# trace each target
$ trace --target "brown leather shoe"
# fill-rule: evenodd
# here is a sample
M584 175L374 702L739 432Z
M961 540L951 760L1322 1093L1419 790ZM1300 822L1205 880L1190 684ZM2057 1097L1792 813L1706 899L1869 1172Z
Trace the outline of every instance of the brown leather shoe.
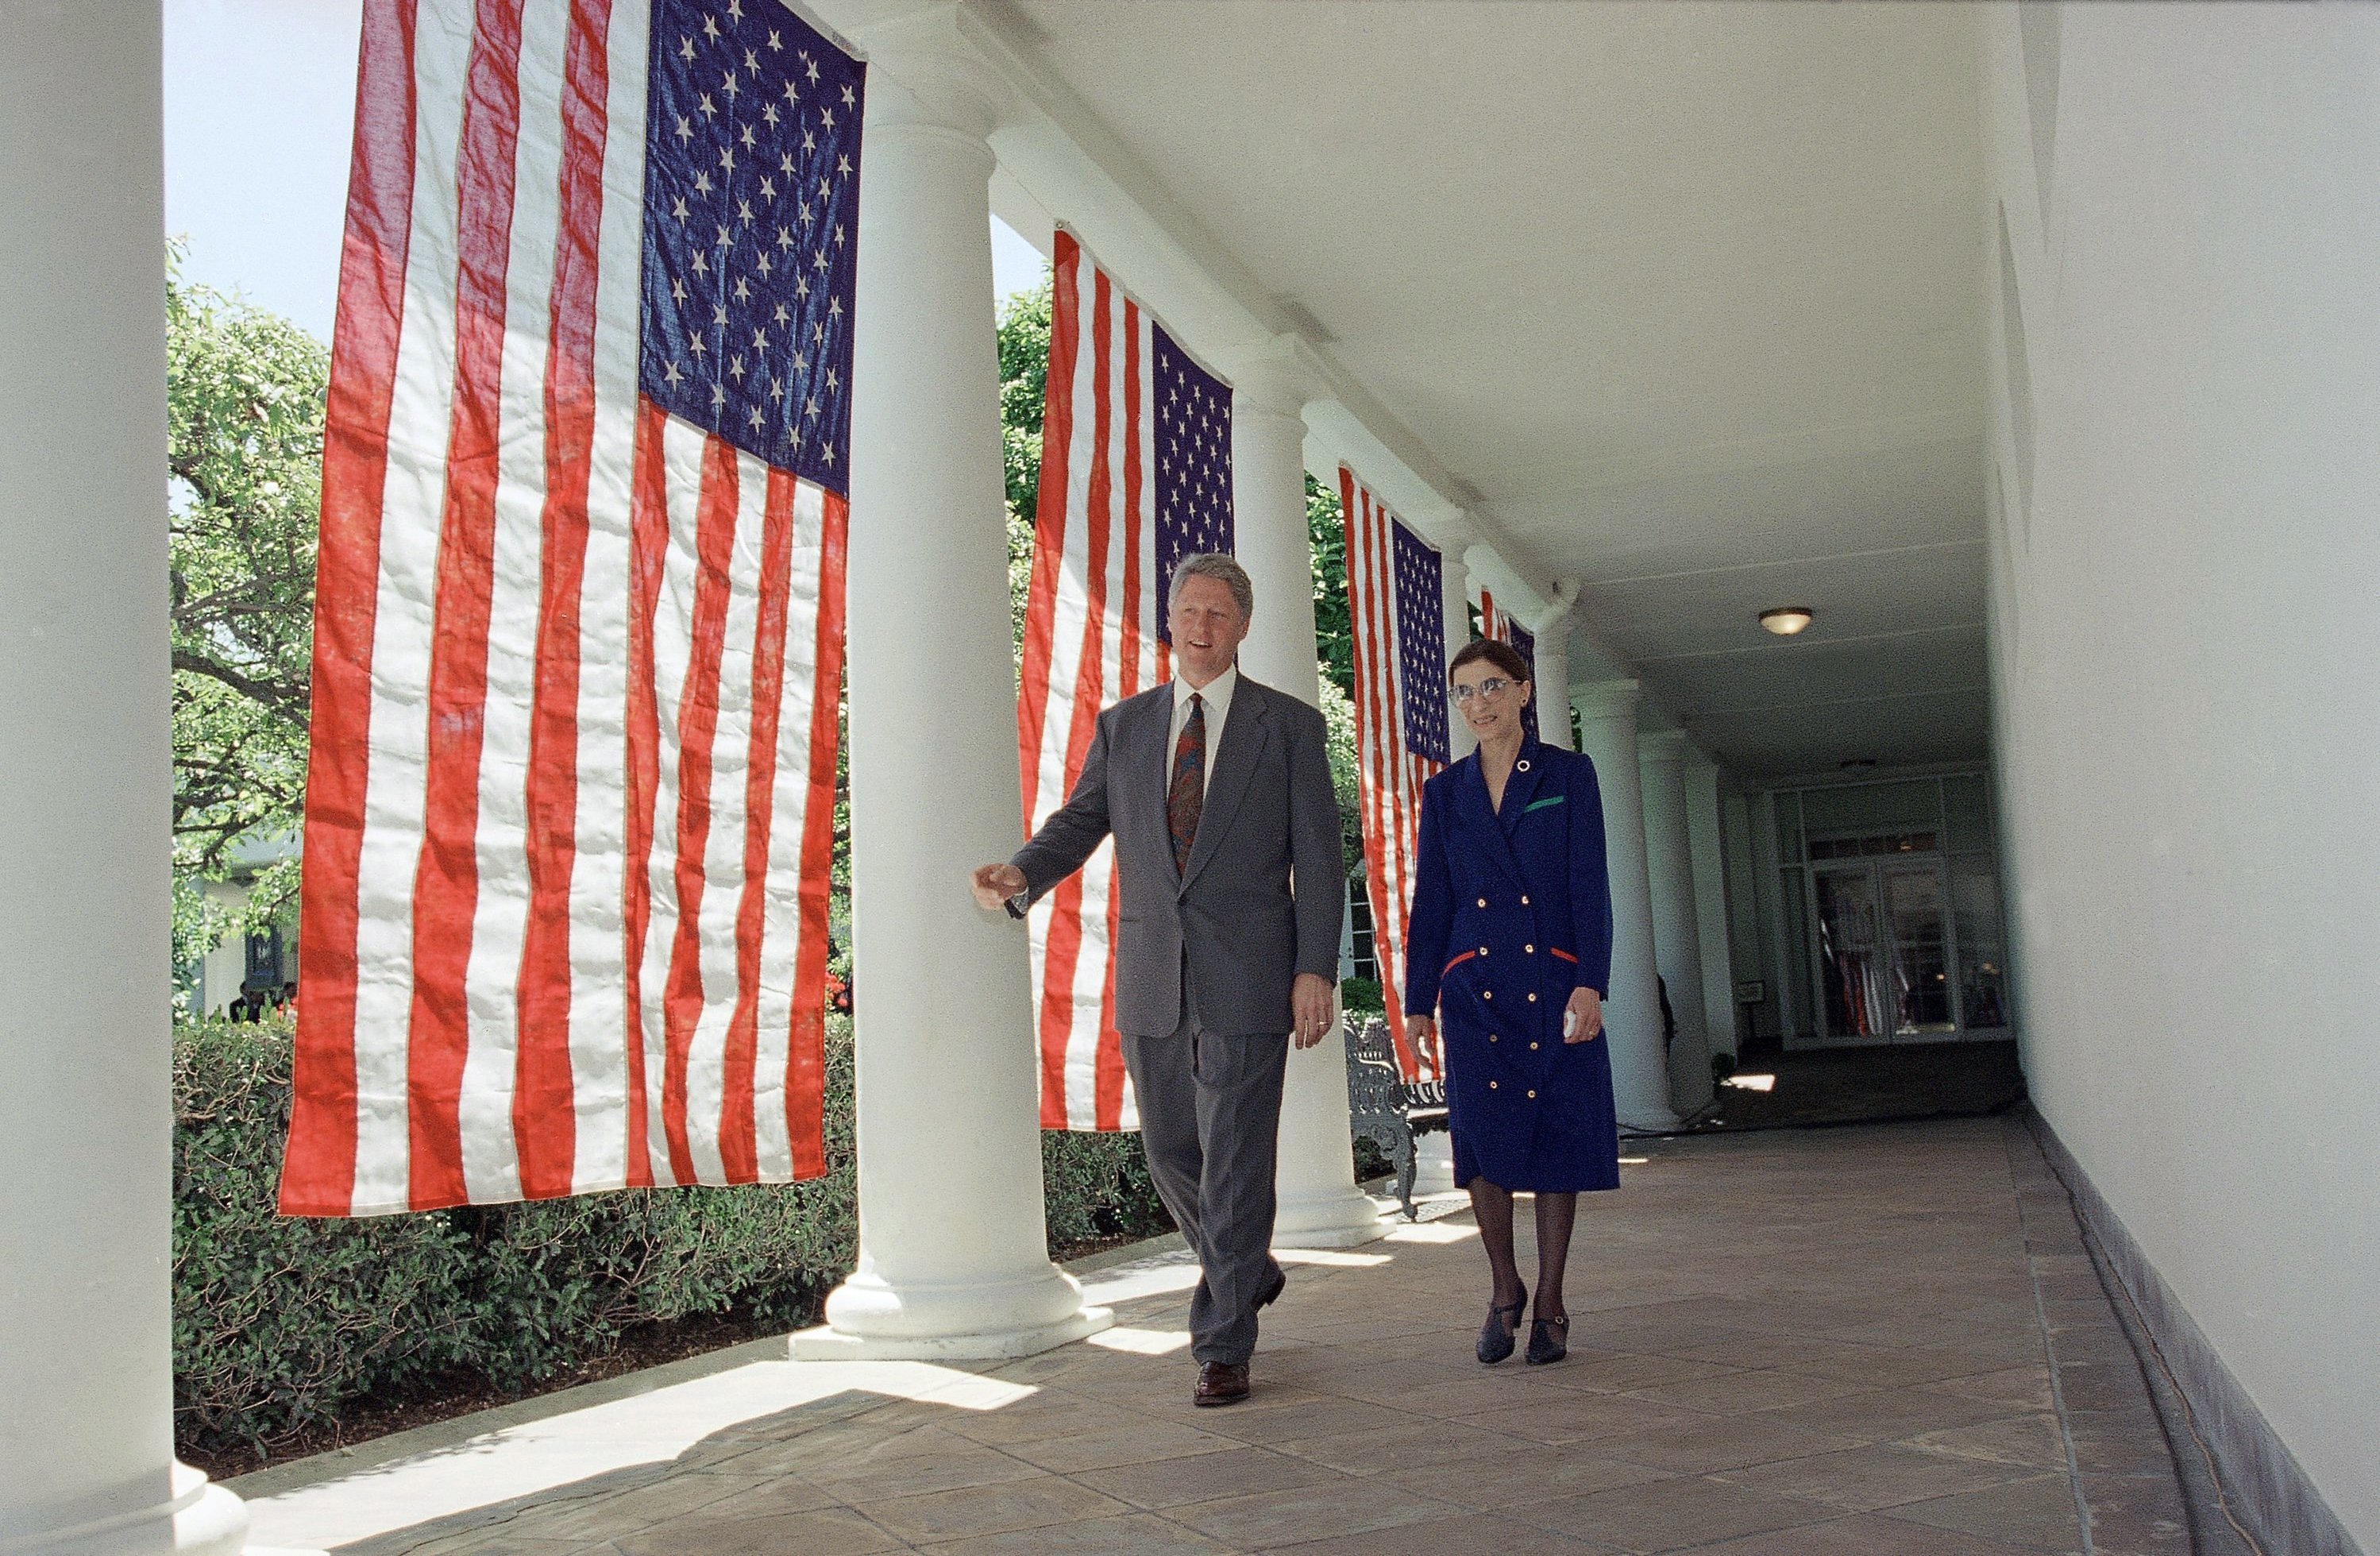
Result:
M1233 1364L1209 1362L1200 1364L1194 1392L1194 1404L1198 1406L1226 1406L1247 1399L1250 1391L1249 1368L1246 1363Z

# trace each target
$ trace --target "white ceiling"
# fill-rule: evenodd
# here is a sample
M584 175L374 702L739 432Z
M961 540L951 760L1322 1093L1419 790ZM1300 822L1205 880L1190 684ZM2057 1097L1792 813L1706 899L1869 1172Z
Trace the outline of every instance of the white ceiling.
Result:
M1361 0L1002 0L1003 32L1076 95L1179 206L1269 291L1318 323L1330 351L1547 573L1578 579L1596 639L1709 749L1747 776L1982 757L1985 752L1981 113L1973 18L1960 6L1371 2ZM1771 639L1754 625L1759 608L1787 602L1815 607L1818 623L1798 640ZM1611 673L1584 644L1578 674Z

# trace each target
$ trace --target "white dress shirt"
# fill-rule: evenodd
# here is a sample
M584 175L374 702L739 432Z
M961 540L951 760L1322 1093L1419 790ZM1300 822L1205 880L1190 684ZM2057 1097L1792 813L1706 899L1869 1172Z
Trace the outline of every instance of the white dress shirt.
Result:
M1189 700L1194 692L1202 699L1205 715L1205 750L1202 794L1211 786L1217 751L1237 680L1236 666L1228 668L1203 687L1194 688L1178 677L1172 682L1174 693L1173 711L1166 750L1166 787L1171 792L1173 757L1189 717Z

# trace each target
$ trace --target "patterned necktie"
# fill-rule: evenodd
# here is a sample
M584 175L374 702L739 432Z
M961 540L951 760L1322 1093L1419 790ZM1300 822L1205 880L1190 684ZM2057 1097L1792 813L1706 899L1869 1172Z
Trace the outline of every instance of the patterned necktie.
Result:
M1175 748L1167 800L1168 820L1177 872L1185 872L1202 811L1205 772L1206 739L1202 697L1194 692L1189 700L1190 711Z

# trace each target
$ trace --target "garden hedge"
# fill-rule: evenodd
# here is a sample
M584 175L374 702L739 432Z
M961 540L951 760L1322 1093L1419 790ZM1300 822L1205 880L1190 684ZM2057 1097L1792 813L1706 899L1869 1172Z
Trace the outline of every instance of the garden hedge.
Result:
M850 1026L840 1016L828 1023L827 1175L793 1185L624 1191L566 1199L346 1221L283 1220L273 1210L289 1104L290 1034L285 1025L188 1024L176 1033L174 1289L176 1435L186 1453L267 1453L365 1400L457 1378L521 1392L613 1348L630 1326L732 1310L793 1328L812 1320L824 1295L852 1267L856 1246ZM1167 1226L1133 1136L1044 1135L1050 1244L1060 1251L1097 1238L1148 1234Z

